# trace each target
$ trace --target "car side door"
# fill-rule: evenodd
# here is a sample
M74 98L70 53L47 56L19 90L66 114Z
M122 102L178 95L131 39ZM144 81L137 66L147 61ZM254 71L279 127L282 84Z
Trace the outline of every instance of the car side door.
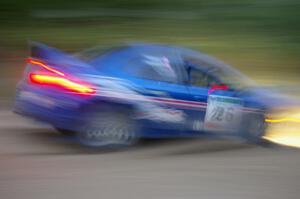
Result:
M203 103L202 109L196 109L190 113L191 129L195 132L207 132L230 133L236 131L240 121L241 115L242 103L241 99L235 96L235 91L228 86L223 84L218 78L198 69L191 68L189 72L190 85L189 90L194 102Z
M205 72L195 68L190 67L190 68L186 69L188 70L188 76L189 80L188 87L191 101L195 104L194 108L189 110L189 130L200 133L202 133L204 128L204 123L207 105L207 102L210 90L212 85L217 84L217 81L206 73Z
M178 57L175 53L148 53L137 57L135 62L130 64L124 71L131 76L128 78L143 90L143 95L151 101L158 109L153 109L153 112L161 112L160 116L165 116L166 122L160 124L159 128L164 129L171 129L177 131L170 131L165 133L171 133L172 135L176 135L176 133L180 133L185 129L187 117L186 107L189 106L189 101L191 97L188 87L186 84L187 78L186 70ZM155 128L155 125L151 126Z

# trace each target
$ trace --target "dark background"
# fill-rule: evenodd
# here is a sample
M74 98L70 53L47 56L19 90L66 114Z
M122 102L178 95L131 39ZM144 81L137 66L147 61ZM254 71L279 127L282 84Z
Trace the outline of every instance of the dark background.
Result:
M57 0L17 0L5 1L1 0L0 5L0 68L2 83L1 96L13 96L13 88L25 65L23 61L27 54L27 40L37 40L73 53L79 50L97 45L112 45L130 42L148 42L174 44L185 46L208 53L238 68L259 82L267 85L297 83L300 69L299 65L300 61L299 55L300 51L300 3L296 0L189 0L182 1L178 0L112 0L108 1L82 0L63 1Z

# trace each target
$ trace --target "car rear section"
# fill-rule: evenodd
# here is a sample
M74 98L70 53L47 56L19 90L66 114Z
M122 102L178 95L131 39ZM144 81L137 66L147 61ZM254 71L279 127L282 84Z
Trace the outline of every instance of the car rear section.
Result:
M128 144L135 142L136 138L140 136L140 132L137 132L140 127L141 121L153 121L149 124L160 124L160 122L170 123L176 115L170 113L157 102L152 102L141 87L137 86L131 81L101 72L94 67L74 57L40 43L35 42L31 44L31 56L26 59L26 67L22 78L17 85L15 105L14 112L49 124L63 132L76 132L80 141L85 145L94 146L98 146L109 143Z
M19 114L28 116L51 124L56 127L72 130L81 110L80 109L83 105L89 103L93 98L96 93L96 87L89 82L86 77L92 72L92 68L80 61L57 50L36 42L35 42L31 44L31 56L26 59L26 67L24 71L22 79L17 83L15 106L14 111Z

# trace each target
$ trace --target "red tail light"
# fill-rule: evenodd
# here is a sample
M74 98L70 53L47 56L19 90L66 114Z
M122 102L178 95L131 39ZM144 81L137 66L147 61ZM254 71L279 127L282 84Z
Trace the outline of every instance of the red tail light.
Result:
M38 84L43 85L57 86L65 89L70 91L82 94L94 94L95 92L95 90L90 86L83 83L81 83L75 82L64 77L55 76L40 74L34 74L34 73L29 76L31 82L34 83Z
M31 64L37 65L47 70L48 74L42 71L35 72L29 74L29 80L33 83L41 85L47 85L62 88L69 91L81 94L94 94L95 90L92 86L85 83L79 81L75 81L70 78L67 78L64 73L61 72L49 66L43 62L39 60L31 59L33 58L28 58L26 61Z

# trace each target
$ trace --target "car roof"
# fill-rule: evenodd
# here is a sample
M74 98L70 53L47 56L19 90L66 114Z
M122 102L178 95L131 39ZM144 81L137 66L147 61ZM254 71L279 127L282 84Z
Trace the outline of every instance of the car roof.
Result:
M130 67L139 67L147 55L153 56L153 54L159 58L167 57L169 61L174 63L182 61L181 63L192 63L191 65L195 66L201 70L228 77L235 78L243 79L243 81L252 83L253 81L242 73L234 68L213 57L201 52L186 48L173 45L161 44L137 43L132 43L124 45L120 45L109 50L101 54L94 59L89 63L99 69L99 72L104 72L105 74L118 75L124 75L123 68Z
M114 60L118 60L119 64L126 64L129 58L136 57L143 54L154 53L158 56L166 56L171 53L179 55L184 59L188 59L191 61L197 62L203 69L208 70L219 68L227 69L232 68L228 65L224 63L213 57L201 52L186 48L173 45L161 44L139 43L128 43L130 44L121 45L112 47L103 52L103 51L90 62L93 64L101 65L101 62L108 62ZM99 49L103 49L103 47L99 47Z

